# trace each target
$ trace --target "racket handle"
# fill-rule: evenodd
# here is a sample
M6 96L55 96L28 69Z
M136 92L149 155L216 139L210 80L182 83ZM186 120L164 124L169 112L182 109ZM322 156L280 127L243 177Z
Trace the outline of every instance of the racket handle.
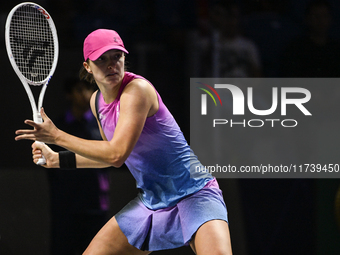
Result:
M44 156L42 154L42 156L38 161L36 164L38 165L42 165L46 164L46 160Z
M43 165L46 164L46 160L43 154L41 158L40 157L37 163L35 164L39 165ZM35 141L35 143L45 144L43 142Z
M41 116L40 112L36 111L35 113L34 111L33 117L33 121L36 123L43 123L43 120Z
M37 112L34 112L33 117L34 122L38 123L42 123L43 121L43 120L39 111L35 111ZM42 154L42 156L38 161L36 164L38 165L42 165L46 164L46 160L44 156ZM36 141L36 143L39 143L44 144L43 142Z

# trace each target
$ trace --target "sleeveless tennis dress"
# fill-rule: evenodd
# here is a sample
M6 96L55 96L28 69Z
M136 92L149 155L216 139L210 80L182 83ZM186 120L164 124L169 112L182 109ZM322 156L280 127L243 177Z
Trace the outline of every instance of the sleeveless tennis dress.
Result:
M129 203L115 216L119 226L127 238L130 244L141 250L153 251L177 248L189 243L193 235L201 225L210 220L217 219L228 221L226 205L223 200L222 193L215 178L208 173L200 172L195 172L196 166L201 164L190 148L175 120L162 101L157 91L159 109L156 114L147 118L141 134L133 150L125 162L136 181L139 192L137 197ZM120 106L120 96L126 85L134 79L147 79L126 71L118 95L112 103L106 104L100 91L97 92L96 101L97 116L107 139L111 140L119 118Z

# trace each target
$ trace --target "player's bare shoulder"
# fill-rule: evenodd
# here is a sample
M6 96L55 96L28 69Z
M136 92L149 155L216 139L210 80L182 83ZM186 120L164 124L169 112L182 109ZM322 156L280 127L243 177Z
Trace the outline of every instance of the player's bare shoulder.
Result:
M157 112L159 107L157 94L155 89L147 80L143 79L134 79L128 84L127 84L122 93L122 95L121 100L125 96L131 99L131 97L135 97L136 100L140 100L146 102L150 105L150 110L148 116L150 116L156 113Z
M147 92L152 92L150 91L154 90L152 85L147 81L143 79L137 78L139 79L135 79L128 83L124 89L123 92L124 94L124 91L128 91L132 90L142 92L140 93Z
M155 90L151 84L147 81L143 79L134 79L129 83L127 84L122 92L122 97L127 94L131 95L132 96L138 96L139 98L150 99L155 96Z

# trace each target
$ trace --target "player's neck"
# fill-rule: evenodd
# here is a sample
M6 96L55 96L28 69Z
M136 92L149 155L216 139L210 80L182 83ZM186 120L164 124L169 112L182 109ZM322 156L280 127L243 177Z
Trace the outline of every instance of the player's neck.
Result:
M113 87L109 88L103 86L99 86L99 88L103 96L104 100L106 104L112 103L116 98L119 92L120 87L122 83L121 81L120 83Z

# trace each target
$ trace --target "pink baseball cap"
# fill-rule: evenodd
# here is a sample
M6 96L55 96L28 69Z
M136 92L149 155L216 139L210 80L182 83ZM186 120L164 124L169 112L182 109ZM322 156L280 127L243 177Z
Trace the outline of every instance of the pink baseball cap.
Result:
M83 51L85 62L88 58L93 61L97 59L104 53L109 50L114 49L120 50L126 53L128 53L128 52L125 48L123 42L121 38L117 32L113 30L103 29L98 29L89 34L86 38L84 42Z

